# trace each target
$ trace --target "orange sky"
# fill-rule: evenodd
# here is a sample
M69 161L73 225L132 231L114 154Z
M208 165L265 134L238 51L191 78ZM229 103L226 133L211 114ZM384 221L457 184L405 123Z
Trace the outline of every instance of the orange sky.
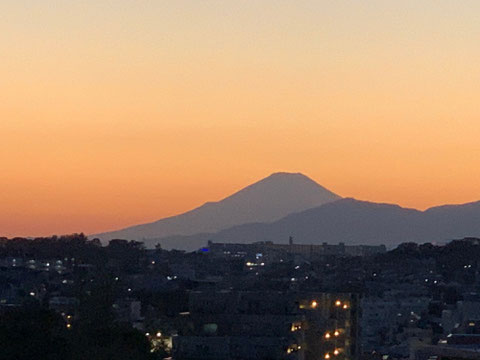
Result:
M109 230L182 212L209 200L217 200L275 171L300 171L340 195L375 201L391 202L422 209L433 205L480 200L480 1L474 0L453 1L439 0L290 1L278 0L247 1L149 0L73 1L1 0L0 11L0 235L38 235Z

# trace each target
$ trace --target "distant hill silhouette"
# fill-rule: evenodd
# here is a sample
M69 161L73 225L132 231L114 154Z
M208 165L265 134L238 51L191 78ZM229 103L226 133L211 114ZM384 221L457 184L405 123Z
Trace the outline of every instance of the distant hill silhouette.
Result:
M340 199L339 196L326 189L304 175L297 173L276 173L257 182L218 202L209 202L197 208L182 214L162 219L155 222L126 228L118 231L109 232L90 236L90 238L97 237L104 241L117 238L142 241L149 238L162 238L172 236L187 235L217 232L237 225L255 222L270 222L278 220L290 214L298 212Z
M312 209L289 215L272 223L254 223L241 225L210 234L200 234L184 237L179 236L147 240L147 246L159 241L164 248L173 248L189 250L194 250L205 245L207 241L248 243L258 241L271 241L279 243L286 243L289 236L294 236L294 242L307 244L336 243L343 242L347 244L384 244L391 248L403 242L441 242L453 239L471 236L480 238L480 201L461 205L450 205L431 208L425 211L403 208L397 205L373 203L349 198L328 203Z

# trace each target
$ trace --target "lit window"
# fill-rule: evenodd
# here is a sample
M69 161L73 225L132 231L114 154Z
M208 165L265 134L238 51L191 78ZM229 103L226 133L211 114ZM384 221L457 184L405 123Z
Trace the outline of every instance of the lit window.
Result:
M301 324L299 323L293 323L291 326L291 332L293 332L297 331L301 329Z

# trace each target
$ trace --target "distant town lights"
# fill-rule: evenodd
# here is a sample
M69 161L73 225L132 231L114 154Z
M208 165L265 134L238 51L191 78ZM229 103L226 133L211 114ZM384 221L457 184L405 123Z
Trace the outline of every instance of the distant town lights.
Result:
M317 301L313 300L311 303L311 307L314 308L316 308L318 305Z
M342 304L340 300L336 300L335 305L337 306L341 306L341 304Z

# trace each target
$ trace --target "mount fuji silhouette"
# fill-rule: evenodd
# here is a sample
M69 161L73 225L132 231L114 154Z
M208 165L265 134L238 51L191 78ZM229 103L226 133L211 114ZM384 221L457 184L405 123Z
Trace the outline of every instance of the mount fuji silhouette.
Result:
M218 202L208 202L201 206L185 213L163 219L150 223L138 225L115 231L98 234L90 236L106 241L113 239L125 239L142 241L148 239L157 239L174 236L186 236L201 233L214 233L238 225L255 222L272 222L280 219L288 215L325 204L341 198L301 173L281 173L273 174L255 183L248 186L228 197Z
M167 218L148 224L140 225L113 232L95 235L104 241L116 238L143 241L148 248L160 243L165 249L196 250L206 245L207 241L233 243L250 243L258 241L271 241L277 243L287 243L289 237L293 236L296 243L310 244L333 243L343 242L348 245L378 245L383 244L391 248L403 242L445 242L453 239L467 237L480 237L480 201L458 205L445 205L421 211L392 204L383 204L341 197L324 188L306 176L296 173L276 173L218 202L210 202L183 214Z

